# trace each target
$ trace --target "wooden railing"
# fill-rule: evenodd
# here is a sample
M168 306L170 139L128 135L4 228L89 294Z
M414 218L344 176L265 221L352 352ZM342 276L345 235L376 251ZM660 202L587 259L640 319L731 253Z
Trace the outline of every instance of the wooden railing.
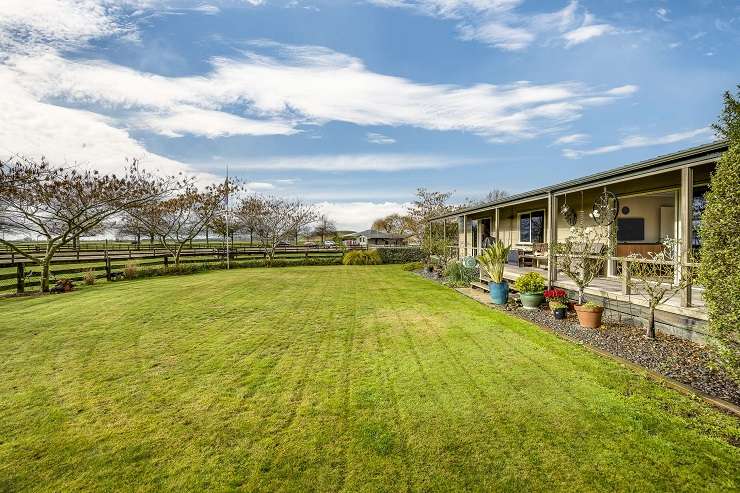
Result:
M174 257L168 252L158 250L156 254L150 253L135 255L123 251L95 252L94 254L69 257L58 256L51 260L51 272L56 277L64 276L75 281L82 280L85 273L92 270L96 278L110 280L115 273L124 270L132 261L137 263L137 267L142 269L161 268L166 269L174 263ZM22 294L27 288L40 285L40 264L16 256L15 261L0 261L0 292L14 291ZM343 249L314 249L293 247L276 249L275 259L295 261L312 258L333 259L339 260L343 255ZM226 249L195 249L182 252L180 264L201 264L222 263L226 261ZM265 260L268 256L267 249L243 248L232 248L229 253L229 259L234 263ZM28 269L33 269L34 275L28 277ZM58 266L71 266L59 269Z

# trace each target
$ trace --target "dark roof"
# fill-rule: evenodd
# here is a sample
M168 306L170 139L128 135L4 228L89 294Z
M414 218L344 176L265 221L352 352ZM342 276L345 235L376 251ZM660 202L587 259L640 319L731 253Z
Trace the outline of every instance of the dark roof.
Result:
M360 232L356 233L352 236L358 237L359 236L364 236L370 239L404 239L406 236L389 233L384 232L370 229L371 230L367 230Z
M465 208L458 209L453 212L431 218L431 220L454 217L462 214L484 210L495 206L499 206L529 198L562 191L572 188L586 185L603 180L648 170L668 169L681 166L689 162L703 159L709 157L719 157L728 147L728 141L717 141L711 143L686 149L639 162L633 163L583 177L562 182L556 184L509 196L496 201Z

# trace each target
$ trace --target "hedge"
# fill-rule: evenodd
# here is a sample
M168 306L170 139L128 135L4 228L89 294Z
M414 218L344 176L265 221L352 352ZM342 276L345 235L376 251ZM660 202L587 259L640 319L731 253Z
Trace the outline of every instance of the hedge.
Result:
M424 260L426 256L420 247L385 248L380 247L376 249L384 264L389 264L406 263L422 261Z
M352 250L345 254L341 262L345 265L375 265L383 263L379 254L373 250Z

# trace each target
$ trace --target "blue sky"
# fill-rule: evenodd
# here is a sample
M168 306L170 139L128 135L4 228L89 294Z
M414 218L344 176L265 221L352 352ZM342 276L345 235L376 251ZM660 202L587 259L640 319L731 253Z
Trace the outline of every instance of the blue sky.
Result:
M55 162L78 162L108 171L120 168L125 158L138 157L148 168L197 174L204 183L224 175L226 164L257 192L298 197L317 204L343 227L359 230L381 215L404 210L417 187L455 191L456 200L480 197L493 187L517 192L707 142L715 138L708 128L721 110L721 93L740 83L740 3L733 1L664 1L374 0L229 0L209 2L174 0L3 0L0 28L0 154L44 155Z

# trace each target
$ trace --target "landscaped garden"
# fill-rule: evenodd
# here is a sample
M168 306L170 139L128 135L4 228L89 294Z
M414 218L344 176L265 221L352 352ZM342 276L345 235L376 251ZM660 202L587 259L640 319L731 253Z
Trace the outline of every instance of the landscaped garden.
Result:
M489 489L517 491L635 490L732 491L738 488L740 421L702 402L669 389L640 374L501 311L494 310L394 265L246 269L110 283L61 295L0 300L0 490L41 489L49 491L92 490L226 490L371 491Z

